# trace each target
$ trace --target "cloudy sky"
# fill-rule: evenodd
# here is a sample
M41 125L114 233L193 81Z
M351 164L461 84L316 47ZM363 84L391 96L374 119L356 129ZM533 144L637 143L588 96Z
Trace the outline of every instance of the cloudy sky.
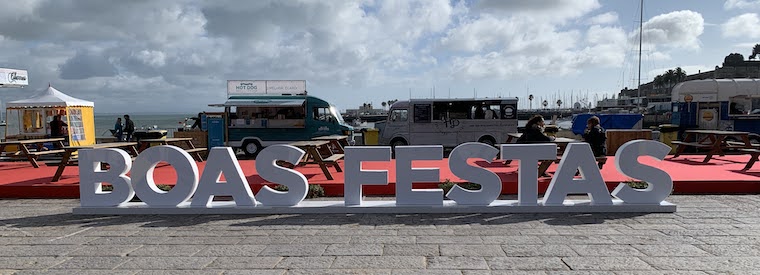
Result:
M72 96L94 101L97 113L151 112L192 113L210 109L206 104L223 102L226 97L226 79L306 79L309 93L335 103L339 109L354 108L365 101L378 105L385 100L432 97L434 88L436 97L518 97L526 108L528 91L539 99L552 99L557 93L600 97L613 94L625 87L637 86L639 0L535 0L513 1L488 0L308 1L257 1L48 0L0 1L0 67L28 69L30 85L26 88L0 90L0 100L7 101L29 97L51 85ZM753 45L760 42L760 0L662 0L645 2L642 71L642 82L647 82L662 71L679 66L691 73L720 66L727 53L738 52L748 56Z

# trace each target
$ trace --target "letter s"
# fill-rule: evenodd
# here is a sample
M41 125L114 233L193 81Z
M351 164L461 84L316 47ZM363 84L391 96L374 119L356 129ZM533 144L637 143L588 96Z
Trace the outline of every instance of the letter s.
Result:
M262 178L270 182L284 185L288 187L288 192L277 191L265 185L256 196L257 200L265 206L294 206L301 202L306 197L308 190L308 182L304 175L299 172L276 165L276 160L282 160L297 165L305 153L304 151L296 147L289 145L273 145L267 147L259 153L255 162L256 170Z
M664 171L655 167L642 164L638 162L638 156L651 156L659 160L663 160L671 149L670 147L660 142L648 140L634 140L623 144L617 151L615 155L615 165L618 171L625 176L634 178L648 182L648 188L641 190L634 189L623 183L621 183L615 188L611 194L629 204L659 204L671 194L673 186L672 178Z

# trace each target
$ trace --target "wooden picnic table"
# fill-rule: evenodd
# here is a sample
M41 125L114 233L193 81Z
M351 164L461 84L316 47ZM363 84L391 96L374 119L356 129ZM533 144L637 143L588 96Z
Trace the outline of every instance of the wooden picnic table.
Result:
M558 137L553 140L549 142L539 142L542 143L553 143L557 145L558 149L558 157L553 159L541 160L538 169L538 173L539 177L545 174L548 169L552 163L558 162L560 158L564 153L565 149L567 148L568 144L573 143L584 142L569 138ZM513 143L522 136L522 133L508 133L507 143ZM606 157L596 157L597 163L606 163ZM510 164L512 160L506 160L505 163L506 165Z
M161 145L169 145L173 144L175 145L184 143L188 148L183 149L193 156L198 162L203 162L203 158L200 154L200 152L208 150L205 148L196 148L192 142L193 138L189 137L183 138L174 138L152 139L140 139L140 144L138 152L141 152L150 147L151 143L157 143Z
M0 142L0 153L4 152L7 145L16 145L21 156L26 157L28 161L32 164L34 168L39 168L39 164L37 161L38 157L42 155L53 154L62 154L65 152L60 148L64 147L63 141L65 141L65 138L43 138L41 139L29 139ZM43 150L44 144L49 142L52 143L59 149L53 150ZM30 150L30 146L36 146L34 151Z
M677 144L676 152L672 158L675 158L681 155L687 147L701 148L708 150L703 163L707 163L714 155L725 156L725 152L724 149L749 149L753 147L749 139L749 132L731 131L707 130L687 130L683 132L686 134L683 141L672 141L672 144ZM742 142L730 142L726 140L729 137L738 137ZM704 137L697 141L699 135L703 135Z
M312 164L318 164L328 180L334 180L327 166L330 165L334 166L337 172L343 172L337 161L344 158L344 154L334 154L329 147L330 141L324 140L313 140L309 141L299 141L288 144L300 148L306 152L299 165Z
M331 149L336 153L343 154L345 153L344 148L344 147L349 145L348 140L348 136L344 135L332 135L328 136L323 136L312 138L312 140L322 140L329 141Z
M115 142L111 143L103 143L81 146L67 146L62 148L65 152L56 172L51 182L57 182L61 177L63 172L68 165L74 152L76 152L81 149L91 149L114 148L122 148L127 149L127 151L132 157L136 157L138 153L135 147L138 144L135 142Z

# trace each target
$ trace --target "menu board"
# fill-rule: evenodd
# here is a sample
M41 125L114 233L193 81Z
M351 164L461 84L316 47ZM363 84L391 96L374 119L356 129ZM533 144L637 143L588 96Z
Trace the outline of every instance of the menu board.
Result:
M432 112L431 104L414 104L413 114L415 123L420 122L431 122L431 110Z
M70 132L71 140L74 141L79 141L87 139L85 136L84 125L82 121L82 117L81 110L77 109L70 109L68 113L69 126L68 127Z

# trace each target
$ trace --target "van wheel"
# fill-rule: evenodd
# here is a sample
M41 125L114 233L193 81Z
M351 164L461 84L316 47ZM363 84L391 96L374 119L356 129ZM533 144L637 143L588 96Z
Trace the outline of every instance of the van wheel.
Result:
M495 147L495 142L493 138L489 136L485 136L485 137L480 138L478 142L486 144L493 147L494 145Z
M406 141L402 139L399 138L392 141L390 145L391 145L392 148L394 148L398 146L404 146L408 145Z
M254 140L246 140L243 144L241 148L247 157L254 157L258 155L258 154L262 149L262 147L258 141Z

